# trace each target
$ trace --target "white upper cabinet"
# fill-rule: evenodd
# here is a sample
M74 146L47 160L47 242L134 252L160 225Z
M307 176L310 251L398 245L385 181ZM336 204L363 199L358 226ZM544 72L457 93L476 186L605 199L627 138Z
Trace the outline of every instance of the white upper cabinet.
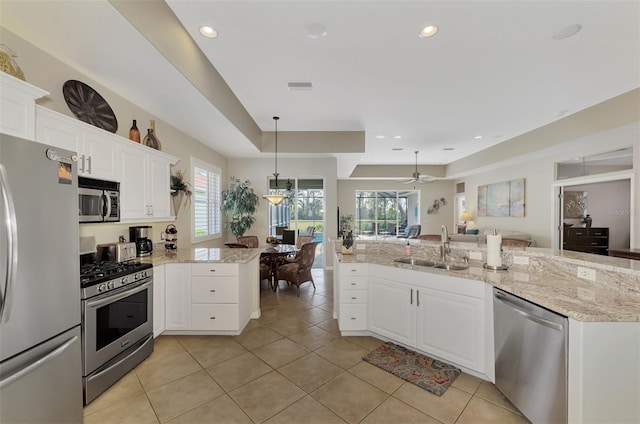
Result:
M177 163L177 158L148 148L137 144L132 143L122 147L120 153L120 178L121 220L137 221L162 220L172 219L170 215L170 165Z
M3 72L0 72L0 132L11 135L31 140L35 140L35 100L50 94L39 88Z
M36 106L36 141L77 152L78 160L78 172L80 176L113 181L118 181L118 163L117 158L119 146L122 142L120 137L75 119L40 106Z

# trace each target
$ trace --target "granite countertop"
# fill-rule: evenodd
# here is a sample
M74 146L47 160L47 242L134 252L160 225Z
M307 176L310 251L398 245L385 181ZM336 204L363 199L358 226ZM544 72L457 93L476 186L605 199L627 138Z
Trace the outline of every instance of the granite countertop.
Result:
M175 250L169 250L160 245L155 247L151 255L143 258L139 258L141 262L151 263L155 266L171 263L247 263L258 257L264 248L253 248L243 249L223 247L222 248L212 247L197 247L179 248Z
M468 270L450 271L440 269L397 263L392 260L405 255L394 253L377 251L350 255L337 254L339 261L345 263L368 263L395 267L417 271L435 273L480 281L502 289L551 310L579 321L590 322L640 322L640 296L633 292L615 289L602 284L598 284L575 277L566 269L556 263L551 266L545 266L534 260L532 266L511 266L505 271L496 271L484 269L482 261L470 261ZM429 259L438 262L437 257L420 254L411 255L418 259ZM606 271L598 271L598 277L603 279L612 278ZM640 276L630 276L637 279L640 284ZM616 269L612 264L604 267ZM609 260L603 257L605 263Z

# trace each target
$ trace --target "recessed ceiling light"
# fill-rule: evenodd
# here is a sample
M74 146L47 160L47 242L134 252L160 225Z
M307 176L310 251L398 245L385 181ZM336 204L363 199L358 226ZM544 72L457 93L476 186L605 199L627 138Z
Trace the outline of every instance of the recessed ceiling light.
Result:
M556 40L559 40L568 38L574 35L579 32L582 28L583 27L579 24L573 24L559 30L553 33L552 38Z
M394 136L393 138L397 140L402 139L402 136L398 135Z
M438 27L435 25L427 25L420 30L419 35L420 38L428 38L433 36L434 35L438 32Z
M312 23L306 26L306 31L309 38L313 38L315 39L319 38L324 37L327 33L326 27L321 23Z
M209 26L201 26L199 30L202 35L209 38L215 38L219 35L218 34L216 30Z
M379 139L384 139L385 137L385 135L378 135L374 138Z
M402 148L392 148L392 151L401 151L404 149Z
M481 139L484 137L481 135L478 135L474 136L474 139Z

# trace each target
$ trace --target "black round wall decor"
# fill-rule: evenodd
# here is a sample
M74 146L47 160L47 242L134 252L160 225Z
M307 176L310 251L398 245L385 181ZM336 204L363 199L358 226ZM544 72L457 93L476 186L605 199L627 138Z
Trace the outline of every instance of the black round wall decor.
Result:
M117 130L117 120L113 111L104 98L88 85L76 80L67 80L63 86L63 96L69 108L78 119L84 122L102 129L115 133Z

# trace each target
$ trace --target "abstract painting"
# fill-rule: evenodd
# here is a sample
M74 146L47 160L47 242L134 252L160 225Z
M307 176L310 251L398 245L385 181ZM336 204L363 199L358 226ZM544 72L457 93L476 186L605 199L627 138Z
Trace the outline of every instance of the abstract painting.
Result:
M478 186L478 216L499 217L525 217L525 178Z

